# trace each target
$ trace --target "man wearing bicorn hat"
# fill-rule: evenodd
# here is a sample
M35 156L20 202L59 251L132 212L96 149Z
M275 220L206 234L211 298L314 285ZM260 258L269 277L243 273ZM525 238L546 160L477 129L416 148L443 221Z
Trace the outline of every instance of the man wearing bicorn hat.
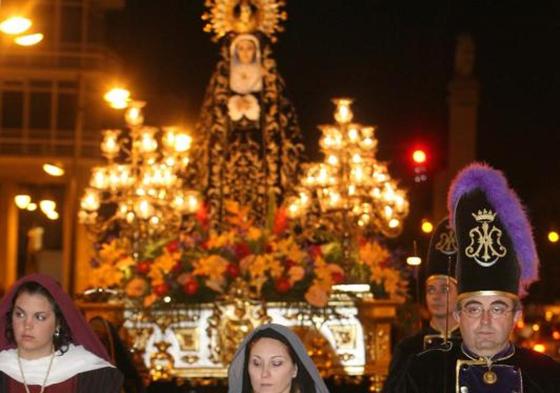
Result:
M447 217L438 224L431 238L428 251L425 268L425 296L426 306L430 314L429 323L417 333L400 341L393 352L389 373L383 388L383 393L389 393L394 391L403 373L408 360L412 356L431 348L459 344L461 340L458 324L453 315L457 294L456 280L454 276L457 253L457 245L454 232L449 225L449 221Z
M427 351L411 358L403 377L399 382L399 392L431 392L463 393L510 392L523 393L560 392L560 365L549 357L531 350L515 346L509 339L514 326L521 316L521 299L526 293L528 286L538 278L538 259L530 225L521 203L501 172L483 164L472 164L459 173L450 188L448 204L452 225L456 233L459 250L457 264L458 295L455 316L459 323L463 341L461 345L442 350L438 349Z

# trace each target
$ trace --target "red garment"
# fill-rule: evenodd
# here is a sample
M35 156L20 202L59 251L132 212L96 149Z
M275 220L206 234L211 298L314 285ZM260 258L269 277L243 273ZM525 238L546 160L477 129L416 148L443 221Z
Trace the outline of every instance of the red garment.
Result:
M63 382L56 384L50 385L45 388L44 393L71 393L76 392L77 380L76 376ZM7 383L7 393L27 393L23 384L7 376L6 375ZM35 385L27 385L31 393L39 393L41 390L41 386Z
M18 289L23 283L32 282L36 282L41 285L51 294L61 311L71 331L72 341L75 345L82 345L84 348L98 356L112 363L111 359L108 355L106 350L98 338L91 329L83 316L75 306L72 300L64 291L58 282L49 276L39 273L35 273L26 276L15 283L2 300L0 307L0 351L12 348L16 348L14 344L9 344L6 339L5 334L7 312L9 311L12 305L13 298Z

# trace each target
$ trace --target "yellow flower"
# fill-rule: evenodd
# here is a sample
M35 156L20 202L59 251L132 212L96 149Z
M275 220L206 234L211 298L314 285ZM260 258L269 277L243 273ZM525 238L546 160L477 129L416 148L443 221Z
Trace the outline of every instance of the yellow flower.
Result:
M177 261L176 257L178 254L173 255L168 253L166 250L162 255L156 258L153 263L153 267L155 267L161 269L164 274L166 274L170 272L173 268L176 265Z
M275 251L286 256L288 258L294 261L294 262L301 263L303 259L307 256L307 253L302 250L293 238L287 238L279 241L275 246Z
M192 275L205 276L214 281L219 281L223 276L226 271L229 261L218 255L210 255L210 256L201 258L193 263L194 269Z
M113 263L117 260L121 258L122 254L122 249L119 248L117 240L114 240L109 243L104 243L99 253L99 257L102 262L107 263Z
M150 277L151 281L151 285L154 286L161 284L164 282L164 275L160 268L154 264L153 263L150 267L150 272L148 273L148 277Z
M385 248L377 242L368 242L360 247L359 252L359 263L366 264L370 269L372 273L371 280L375 277L373 273L374 268L379 266L379 264L386 260L390 255L387 249Z
M256 241L260 239L263 235L263 233L261 229L254 227L250 227L247 233L247 239L251 241Z
M235 244L236 240L236 234L233 232L227 232L221 234L211 233L209 238L207 242L207 248L209 249L216 248L220 248L231 245Z
M111 287L116 285L120 285L121 281L123 278L123 273L119 270L115 269L114 266L105 263L101 265L97 268L93 269L91 282L93 286L98 287L105 287L103 288Z
M116 264L116 268L119 270L124 271L131 267L132 265L133 267L136 263L132 257L126 257L119 260L118 260Z

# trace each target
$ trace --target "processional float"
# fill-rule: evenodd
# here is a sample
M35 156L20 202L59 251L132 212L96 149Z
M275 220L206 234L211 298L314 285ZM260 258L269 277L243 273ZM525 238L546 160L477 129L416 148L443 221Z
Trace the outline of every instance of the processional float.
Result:
M406 282L396 259L382 240L399 234L408 211L406 195L390 177L386 164L376 159L377 140L374 127L354 123L350 99L335 99L335 124L320 126L323 162L302 164L303 144L295 110L287 97L284 81L278 72L271 48L286 16L281 0L207 0L206 29L220 45L220 58L208 86L194 137L177 127L152 127L144 124L143 103L133 101L125 111L126 127L122 130L105 130L101 150L108 163L95 168L81 204L80 221L93 236L95 256L92 260L92 287L81 306L88 317L102 316L120 326L138 361L145 366L151 379L188 378L191 383L206 383L226 376L228 364L244 336L261 323L276 322L290 327L299 334L324 377L370 379L373 392L380 389L390 358L390 325L406 292Z

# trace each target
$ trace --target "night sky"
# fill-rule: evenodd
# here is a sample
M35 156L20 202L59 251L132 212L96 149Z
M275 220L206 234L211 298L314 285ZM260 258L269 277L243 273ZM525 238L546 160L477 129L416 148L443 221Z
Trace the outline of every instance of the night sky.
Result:
M355 119L361 123L378 125L379 157L391 161L391 171L415 194L407 152L414 143L425 143L432 155L431 176L444 165L447 133L447 85L452 75L454 46L457 34L471 32L477 46L475 73L480 83L480 97L478 139L478 158L504 171L526 204L533 223L545 276L560 277L560 245L552 246L546 242L546 232L552 228L560 229L560 161L558 151L560 136L560 2L482 1L424 2L393 0L287 0L288 21L274 48L278 66L297 111L310 158L317 158L318 124L332 122L331 97L346 96L355 98ZM218 44L212 43L210 35L202 31L203 0L128 0L125 10L109 15L110 43L125 62L122 78L137 97L148 100L147 116L169 123L181 121L192 127L196 121L206 86L218 58ZM535 299L551 301L560 298L560 289L552 283L537 285L532 292ZM164 109L157 102L166 102Z

